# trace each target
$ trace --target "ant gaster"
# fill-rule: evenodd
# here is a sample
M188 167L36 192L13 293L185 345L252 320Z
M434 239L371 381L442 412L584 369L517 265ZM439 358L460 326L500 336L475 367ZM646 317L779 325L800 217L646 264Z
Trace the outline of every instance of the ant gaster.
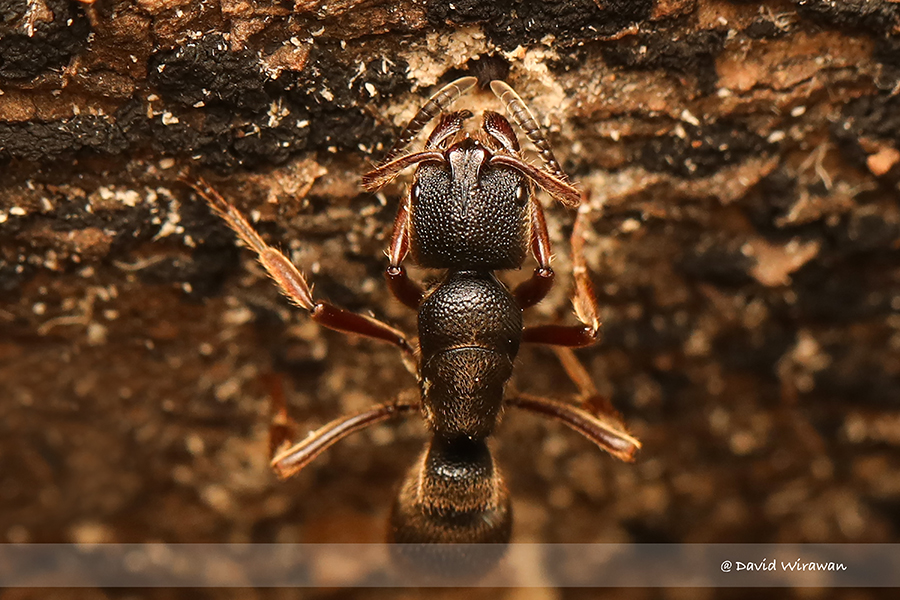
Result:
M418 399L403 396L360 413L335 419L292 446L295 424L288 418L283 398L274 397L275 412L270 432L271 465L281 479L296 474L325 449L350 434L393 417L420 412L434 437L402 484L391 518L391 541L403 543L507 543L511 530L510 498L487 443L504 407L515 407L561 421L619 459L630 461L641 443L627 434L618 415L598 392L570 348L595 343L600 325L597 305L584 261L581 217L576 218L572 239L575 290L573 302L580 325L523 326L522 311L546 297L554 280L549 239L543 210L534 193L536 185L567 206L578 206L581 193L570 184L531 112L511 87L498 80L490 85L510 116L539 151L541 169L525 161L510 121L496 112L484 111L480 130L465 131L471 111L446 112L450 105L476 84L476 77L463 77L443 87L416 113L382 163L362 178L365 189L374 192L414 165L418 169L395 218L386 277L392 295L418 313L418 352L401 331L372 317L349 312L314 297L305 277L283 254L265 243L239 211L203 182L191 184L251 249L288 299L308 312L314 321L333 329L385 341L397 347L419 383ZM524 394L503 395L521 342L554 345L564 368L579 389L578 405ZM538 265L530 279L511 290L495 277L494 271L520 269L530 247ZM420 267L445 271L441 281L427 291L409 277L402 263L408 253ZM440 116L422 151L409 151L410 144L427 124Z

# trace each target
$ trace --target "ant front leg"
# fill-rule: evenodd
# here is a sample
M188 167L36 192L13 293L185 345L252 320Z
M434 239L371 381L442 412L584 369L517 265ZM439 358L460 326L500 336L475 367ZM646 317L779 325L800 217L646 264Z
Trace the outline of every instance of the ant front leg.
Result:
M438 92L422 107L405 128L393 147L374 169L363 175L362 182L364 189L371 192L379 189L394 179L406 168L424 162L444 162L444 155L439 149L445 141L460 130L464 121L472 116L471 112L466 110L442 115L441 121L429 138L423 151L415 152L406 152L411 142L429 122L448 108L457 99L477 83L477 78L468 76L461 78L445 86Z
M425 293L424 289L417 283L410 279L405 268L402 263L409 251L409 244L411 209L411 188L407 192L395 218L389 256L390 263L384 274L391 292L400 302L417 311Z
M409 251L413 194L417 194L418 182L414 182L407 190L394 222L392 238L389 254L390 264L385 273L389 288L394 296L408 307L417 310L425 294L424 289L408 277L406 270L402 263ZM446 140L459 132L462 128L464 121L473 115L468 111L459 111L442 115L441 120L426 142L426 152L436 151ZM370 172L363 179L370 177Z
M427 101L410 121L401 133L394 145L379 164L383 165L389 162L394 158L404 152L416 136L421 132L424 127L438 115L447 110L451 104L477 84L477 78L472 76L464 76L444 86Z
M532 307L546 297L554 283L555 274L550 264L551 258L551 251L545 216L540 202L532 195L530 200L531 208L531 243L532 253L539 264L530 279L517 286L514 292L515 298L521 309Z
M401 331L375 318L341 309L328 302L314 300L311 287L301 273L283 253L265 243L241 213L202 179L196 182L186 181L235 232L245 244L257 253L259 261L286 297L298 306L308 311L314 321L328 328L388 342L400 349L407 368L416 373L416 359L414 349Z
M579 211L576 218L571 239L573 258L573 275L575 283L575 292L573 300L576 316L583 325L579 326L544 325L524 328L523 342L569 347L582 347L594 344L599 339L600 322L598 305L588 272L584 255L583 219L584 212Z

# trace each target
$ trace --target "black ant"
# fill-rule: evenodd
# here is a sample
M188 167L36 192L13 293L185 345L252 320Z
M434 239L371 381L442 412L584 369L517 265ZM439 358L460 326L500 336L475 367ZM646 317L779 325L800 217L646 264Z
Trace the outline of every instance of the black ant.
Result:
M498 80L489 85L510 116L539 150L542 169L525 162L517 138L507 117L485 110L479 130L465 131L469 110L446 112L449 106L478 82L469 75L446 85L419 110L382 162L362 179L367 191L376 191L411 166L417 166L413 184L408 189L394 222L386 279L393 295L418 313L418 351L401 331L372 317L351 313L314 298L306 278L282 253L265 243L239 211L203 182L191 184L251 249L288 299L309 312L313 320L329 328L385 341L397 347L419 384L419 398L399 399L332 421L292 446L295 426L287 414L283 399L273 399L276 408L270 432L272 467L281 479L294 475L328 447L352 433L388 419L420 412L433 435L431 442L403 482L392 513L390 539L399 543L508 543L511 531L510 497L487 444L504 407L515 407L559 420L618 458L630 462L641 443L626 433L619 416L598 392L570 348L590 345L597 340L600 324L597 305L584 260L581 216L577 217L572 235L575 290L573 302L580 325L523 326L522 311L545 298L554 281L549 240L543 209L534 194L536 185L567 206L577 206L582 197L564 173L531 112L511 87ZM522 394L503 397L519 347L522 342L554 345L563 366L580 391L578 405ZM409 252L420 267L444 270L443 280L427 291L407 276L403 262ZM521 268L529 247L538 264L531 278L510 291L493 272ZM439 114L439 121L420 152L409 151L409 146L420 131Z

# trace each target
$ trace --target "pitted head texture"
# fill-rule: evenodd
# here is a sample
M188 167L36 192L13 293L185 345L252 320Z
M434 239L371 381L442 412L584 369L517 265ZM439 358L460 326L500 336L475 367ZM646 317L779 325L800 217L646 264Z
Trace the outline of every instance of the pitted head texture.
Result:
M477 178L456 178L448 165L424 164L418 170L416 183L413 187L411 249L414 258L422 267L444 269L448 268L493 270L518 268L524 260L528 242L528 200L530 191L526 178L508 167L485 165L480 168ZM457 170L469 173L471 165L463 164Z

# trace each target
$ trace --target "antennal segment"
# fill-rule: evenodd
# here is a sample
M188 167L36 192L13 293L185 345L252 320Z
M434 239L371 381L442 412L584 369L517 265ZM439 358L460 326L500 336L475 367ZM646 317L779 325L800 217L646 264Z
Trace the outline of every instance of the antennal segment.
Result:
M542 160L553 176L567 184L568 178L555 158L549 143L537 121L523 100L509 85L502 81L496 80L490 83L491 89L504 105L508 115L526 134L529 139L536 147Z
M467 76L458 79L446 85L430 98L428 102L420 108L418 112L408 124L388 153L378 165L383 165L402 153L419 132L433 119L438 115L443 112L460 97L477 84L477 77Z

